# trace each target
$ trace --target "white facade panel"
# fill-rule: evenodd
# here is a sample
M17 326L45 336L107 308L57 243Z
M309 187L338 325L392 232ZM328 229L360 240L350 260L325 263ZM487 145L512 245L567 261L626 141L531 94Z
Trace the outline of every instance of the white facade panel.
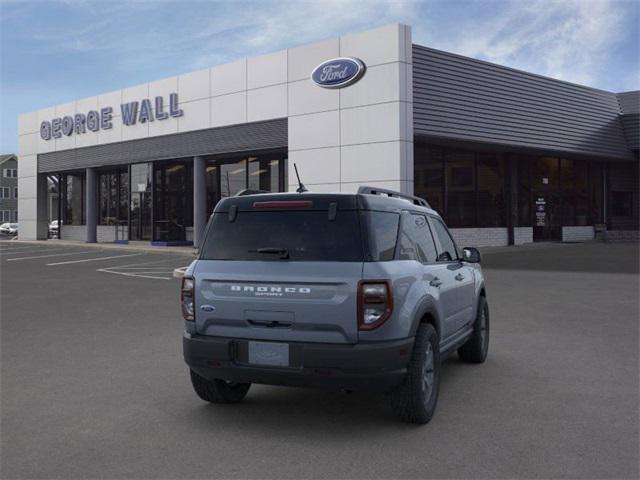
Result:
M330 183L338 184L341 180L340 147L306 150L290 151L288 159L289 177L289 182L294 184L297 189L297 182L294 168L294 164L296 164L302 180L305 185L310 185ZM311 190L315 191L315 187Z
M340 38L340 55L354 57L361 59L366 65L371 66L388 63L397 62L405 62L407 61L405 32L402 25L394 24L362 32L345 35Z
M282 118L287 116L287 84L281 84L268 87L247 91L247 118L249 122L253 122L276 118Z
M171 117L161 120L155 120L148 123L148 136L150 137L173 134L178 133L179 119L181 117ZM183 109L185 108L183 104L180 104L179 107ZM205 99L205 102L208 102L208 99Z
M212 96L224 95L241 91L246 90L247 86L247 63L246 58L232 63L218 66L211 68L210 73L211 85L210 90Z
M29 133L39 132L38 116L37 112L30 112L28 113L20 114L18 118L18 134L21 135Z
M37 183L34 177L26 177L20 176L18 179L17 184L19 195L25 198L31 198L35 199L37 196Z
M247 122L247 93L245 91L226 95L211 98L210 106L211 112L211 127L215 127L245 123Z
M211 96L211 90L210 69L205 69L178 76L178 87L177 91L179 95L180 102L188 102L208 98Z
M165 105L168 100L170 94L178 92L178 77L174 76L160 80L149 83L148 88L148 98L150 99L153 106L155 108L154 100L156 96L162 96L165 100ZM139 101L144 98L147 98L147 96L142 96L137 99Z
M193 101L179 105L183 111L183 115L179 117L166 119L162 122L168 122L170 121L177 122L177 129L180 132L210 128L210 101L208 98Z
M145 138L149 136L149 124L154 122L140 122L136 121L136 123L132 125L121 126L121 122L113 122L113 126L111 130L115 130L118 127L121 131L121 140L124 141ZM103 130L100 130L100 138L102 138L102 134Z
M98 101L99 97L98 96L90 97L76 101L76 113L82 113L86 115L89 111L94 110L98 110L98 105L99 105ZM119 106L119 100L118 103Z
M121 112L120 111L120 105L122 102L122 90L118 90L107 93L98 95L98 110L107 107L112 107L114 116L119 116Z
M400 130L400 125L401 111L400 102L388 103L341 110L341 136L343 145L351 145L365 143L372 143L403 140L403 136Z
M19 135L18 149L19 155L32 155L37 154L38 150L38 143L39 133L27 133L29 134Z
M401 149L405 148L403 142L387 142L385 143L373 143L356 145L342 146L341 149L342 166L341 171L341 178L343 182L361 182L399 180L403 178L400 163L396 161L388 161L392 159L400 158L402 154Z
M101 129L97 132L98 134L98 143L101 144L117 142L122 141L122 126L120 121L114 121L111 129ZM130 128L128 125L126 128Z
M287 51L283 50L269 54L247 59L247 89L254 89L277 84L283 84L287 82Z
M329 59L340 56L340 40L336 38L315 43L292 48L288 49L288 81L293 82L304 79L309 79L311 73L316 66Z
M120 112L116 112L116 108L119 110L120 103L126 103L134 101L141 101L141 100L149 97L149 84L143 84L126 88L122 90L121 96L121 101L114 102L106 105L99 105L102 107L114 107L114 114L120 114Z
M332 110L336 110L340 108L340 90L334 89L328 89L320 88L308 78L303 80L297 81L289 84L288 89L288 99L289 116L320 112Z
M83 135L77 135L76 140L76 148L80 148L89 146L93 146L98 144L98 132L95 132L87 130Z
M369 67L365 73L366 79L356 83L348 88L344 88L340 90L340 104L342 108L346 108L397 101L402 100L399 95L406 90L404 74L406 73L404 64L395 62L393 63Z
M18 178L25 177L35 177L37 174L37 155L25 155L19 154L18 165Z
M326 112L293 117L288 118L289 138L289 151L305 149L328 147L335 147L340 145L340 115L338 110Z

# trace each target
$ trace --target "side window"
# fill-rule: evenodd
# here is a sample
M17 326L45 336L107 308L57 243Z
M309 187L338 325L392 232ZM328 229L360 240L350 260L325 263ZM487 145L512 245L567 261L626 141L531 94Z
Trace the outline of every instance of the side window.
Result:
M397 213L370 211L366 211L364 214L368 228L368 232L369 254L372 261L386 261L393 260L395 250L398 231L399 217Z
M438 218L431 218L434 233L437 237L441 246L441 250L438 252L439 256L439 261L451 261L459 258L455 244L449 233L443 223Z
M399 260L415 260L425 264L436 261L436 249L426 217L418 214L404 214L402 221L402 230L400 238L400 245Z

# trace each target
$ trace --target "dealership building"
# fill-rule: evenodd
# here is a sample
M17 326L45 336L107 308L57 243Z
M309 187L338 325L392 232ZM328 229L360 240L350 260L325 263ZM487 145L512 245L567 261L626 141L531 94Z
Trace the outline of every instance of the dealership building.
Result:
M413 44L410 26L394 24L139 85L19 115L19 238L47 239L49 220L61 219L60 238L84 241L148 241L160 245L196 244L217 201L245 189L289 192L296 189L295 163L305 184L312 192L355 192L361 184L423 196L445 219L460 244L478 246L520 244L536 241L585 241L600 235L610 240L638 238L639 200L640 92L615 93L561 81Z

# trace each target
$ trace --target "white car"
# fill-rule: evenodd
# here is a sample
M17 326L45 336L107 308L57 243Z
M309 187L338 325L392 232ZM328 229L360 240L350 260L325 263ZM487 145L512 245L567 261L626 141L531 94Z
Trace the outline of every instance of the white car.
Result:
M10 235L17 235L18 231L18 224L16 223L5 223L1 225L0 226L0 232L1 234Z

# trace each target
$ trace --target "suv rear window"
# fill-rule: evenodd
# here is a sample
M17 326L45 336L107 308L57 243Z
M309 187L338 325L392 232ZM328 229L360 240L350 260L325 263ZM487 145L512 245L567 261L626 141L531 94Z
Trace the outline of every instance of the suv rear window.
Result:
M319 261L363 261L363 251L358 211L339 210L334 220L329 220L328 212L315 210L279 211L258 211L254 212L240 211L234 221L229 221L228 213L215 213L202 248L201 258L205 260Z

